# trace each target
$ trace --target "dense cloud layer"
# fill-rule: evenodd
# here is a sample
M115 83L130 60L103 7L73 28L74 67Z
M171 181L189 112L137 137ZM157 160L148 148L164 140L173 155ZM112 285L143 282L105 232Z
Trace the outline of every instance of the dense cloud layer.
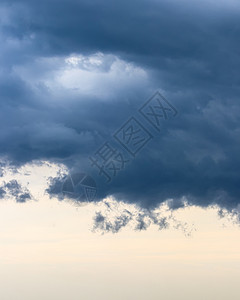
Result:
M93 175L98 184L99 198L112 194L125 201L141 203L145 207L155 206L167 199L174 198L172 207L179 207L184 199L201 206L217 203L222 207L234 208L239 204L240 198L239 180L240 126L239 81L240 58L239 54L240 6L234 1L226 3L210 4L206 2L199 4L186 1L122 1L118 3L110 1L51 1L10 1L1 3L0 98L0 153L17 166L33 160L46 160L63 163L75 172L83 171ZM113 135L130 116L138 117L154 137L109 184L105 183L104 176L98 176L97 170L90 166L89 155L93 154L106 141L114 142ZM178 111L177 116L161 120L159 133L139 115L138 109L158 89ZM53 186L49 191L56 191Z

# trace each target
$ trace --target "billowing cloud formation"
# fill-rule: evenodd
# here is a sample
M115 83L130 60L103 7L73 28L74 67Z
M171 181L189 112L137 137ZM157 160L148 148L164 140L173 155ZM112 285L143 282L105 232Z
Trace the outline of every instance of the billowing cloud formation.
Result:
M1 17L0 84L0 153L15 165L20 165L33 160L45 160L64 163L70 170L92 172L99 184L99 199L111 195L122 200L140 204L145 207L154 207L167 199L172 199L172 209L180 206L183 198L189 202L202 206L215 204L232 209L239 205L240 132L239 77L240 58L239 53L239 23L240 7L237 1L210 3L206 1L194 5L188 1L123 1L116 3L109 1L26 1L2 1L0 12ZM179 115L166 121L161 120L159 133L149 124L144 123L155 138L107 185L104 180L90 164L88 157L96 151L105 141L112 140L112 136L130 116L139 116L138 109L158 88L176 109Z

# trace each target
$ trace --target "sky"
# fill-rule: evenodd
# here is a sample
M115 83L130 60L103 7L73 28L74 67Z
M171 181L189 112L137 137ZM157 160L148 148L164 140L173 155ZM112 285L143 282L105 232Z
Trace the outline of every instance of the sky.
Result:
M0 210L1 218L0 245L2 293L1 299L69 299L79 299L79 293L83 293L82 299L159 299L159 294L164 299L237 299L237 280L239 276L240 164L240 108L239 97L240 41L240 3L236 0L207 1L183 0L135 0L116 2L108 0L49 0L37 1L33 0L11 1L0 0Z

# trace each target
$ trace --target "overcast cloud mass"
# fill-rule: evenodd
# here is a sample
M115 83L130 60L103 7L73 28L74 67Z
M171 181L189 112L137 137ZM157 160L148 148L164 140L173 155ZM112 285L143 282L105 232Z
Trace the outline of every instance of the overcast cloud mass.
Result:
M15 167L37 160L64 164L71 171L83 171L94 176L98 186L98 199L111 195L119 199L148 208L154 207L171 198L172 208L181 207L183 201L205 207L214 203L223 208L234 209L240 204L240 157L240 104L239 100L240 84L240 5L238 1L159 1L155 0L123 1L90 1L80 0L56 1L52 0L34 1L0 1L0 155ZM112 136L131 116L138 117L154 137L110 183L106 185L104 176L99 176L97 168L91 167L89 157L106 141L114 142ZM179 111L177 115L166 120L162 119L159 133L139 115L138 110L157 90ZM29 198L28 192L23 192L15 181L12 185L21 202ZM56 195L58 179L52 179L48 192ZM11 188L11 184L1 188L1 195ZM98 222L103 220L98 214Z

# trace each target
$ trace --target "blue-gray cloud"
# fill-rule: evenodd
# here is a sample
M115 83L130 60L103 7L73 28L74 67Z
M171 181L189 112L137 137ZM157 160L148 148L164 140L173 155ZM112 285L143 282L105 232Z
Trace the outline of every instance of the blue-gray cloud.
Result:
M13 198L17 201L15 202L24 203L29 200L33 199L31 194L27 188L22 186L17 180L12 180L8 182L4 182L0 187L0 199Z
M1 16L0 85L0 153L17 166L36 159L62 162L72 170L92 172L87 158L126 121L157 88L161 89L166 97L178 110L177 118L161 122L161 133L154 132L155 137L123 171L108 185L100 178L99 198L112 194L126 201L139 203L146 207L155 206L169 198L175 199L171 207L178 207L185 196L189 202L202 206L217 204L223 207L234 208L239 204L240 132L239 77L240 57L239 26L239 4L233 9L230 4L209 5L205 1L202 6L195 7L186 1L180 4L175 1L124 1L117 3L106 1L51 1L2 1L0 12ZM69 74L65 72L68 68L64 59L81 54L84 58ZM100 64L88 60L96 53L103 53ZM73 82L79 75L79 88ZM88 77L92 71L95 77Z

